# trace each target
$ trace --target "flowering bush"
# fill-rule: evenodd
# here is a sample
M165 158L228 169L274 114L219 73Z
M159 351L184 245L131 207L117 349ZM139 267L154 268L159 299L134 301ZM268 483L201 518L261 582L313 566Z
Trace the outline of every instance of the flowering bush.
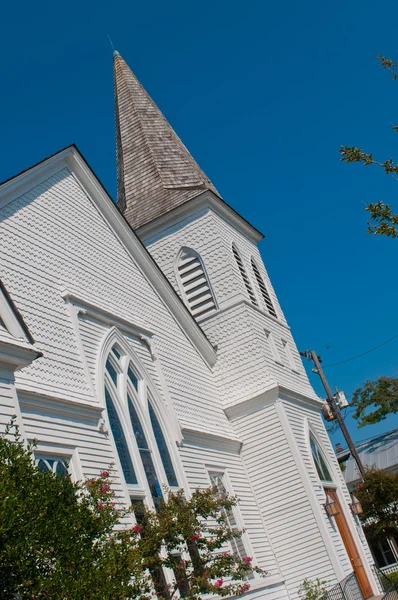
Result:
M0 436L0 596L2 600L14 599L17 592L23 600L51 599L74 600L81 597L87 600L125 600L140 598L150 589L139 549L139 536L137 532L129 530L116 531L115 526L125 514L116 508L110 486L109 473L104 471L98 479L90 479L84 484L73 483L70 478L38 470L32 455L33 446L25 448L17 430L12 437L13 423L4 435Z
M175 493L165 490L166 499L158 501L156 512L143 508L139 523L133 524L129 512L118 507L112 488L109 471L102 471L98 478L91 478L83 483L74 483L69 477L38 469L32 455L33 446L25 447L16 428L11 424L4 435L0 435L0 599L13 600L18 593L23 600L78 600L166 600L172 600L177 592L191 600L199 600L203 594L216 594L220 596L241 595L251 589L247 577L250 572L263 572L253 565L249 556L241 558L227 551L228 542L242 533L229 528L227 515L237 503L236 497L220 496L215 488L194 492L188 500L182 490ZM174 573L174 583L166 583L163 567Z
M171 600L178 590L183 597L192 600L199 600L203 594L215 594L220 596L241 595L250 590L250 583L246 581L249 574L253 572L264 574L262 570L252 565L252 559L248 555L242 558L225 550L230 540L241 536L242 532L229 528L227 515L237 503L237 498L220 494L216 487L203 490L196 490L188 500L182 490L174 493L167 489L167 499L161 500L155 513L146 509L141 517L142 534L140 546L144 563L149 569L156 584L156 592L159 599ZM176 583L167 585L162 579L156 580L156 574L160 565L173 570Z

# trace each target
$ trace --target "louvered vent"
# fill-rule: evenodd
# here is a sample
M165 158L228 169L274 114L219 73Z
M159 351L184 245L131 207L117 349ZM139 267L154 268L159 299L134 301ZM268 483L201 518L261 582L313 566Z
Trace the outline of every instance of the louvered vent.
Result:
M238 251L235 245L233 243L232 247L233 253L237 263L239 270L252 303L257 306L258 304L256 297L251 284L243 263Z
M209 315L217 309L216 303L201 259L194 250L184 249L180 255L178 263L178 271L186 299L188 305L194 317L196 318Z
M269 294L262 277L256 264L252 258L251 263L252 267L256 280L268 311L272 316L277 317L277 314L274 307Z

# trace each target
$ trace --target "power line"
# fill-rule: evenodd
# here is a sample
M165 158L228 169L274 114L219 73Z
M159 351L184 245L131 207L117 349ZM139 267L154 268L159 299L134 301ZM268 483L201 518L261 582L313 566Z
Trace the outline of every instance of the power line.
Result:
M323 364L323 368L331 367L339 365L353 360L361 357L372 352L377 349L385 345L394 339L398 337L398 334L395 334L395 335L385 341L370 349L366 351L352 357L335 363L324 365Z

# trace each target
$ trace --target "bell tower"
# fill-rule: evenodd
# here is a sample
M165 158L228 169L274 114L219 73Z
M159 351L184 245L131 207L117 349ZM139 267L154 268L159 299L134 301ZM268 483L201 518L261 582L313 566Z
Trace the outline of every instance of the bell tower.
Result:
M144 89L119 53L114 52L114 61L118 186L118 206L210 340L218 349L217 375L220 379L220 392L225 408L263 393L274 387L282 386L317 399L309 383L285 318L264 266L258 247L263 235L228 205L196 162L159 109Z

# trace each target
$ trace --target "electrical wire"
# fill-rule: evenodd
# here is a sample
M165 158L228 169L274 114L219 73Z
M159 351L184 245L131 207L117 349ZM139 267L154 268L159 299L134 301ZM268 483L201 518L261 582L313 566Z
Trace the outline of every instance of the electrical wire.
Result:
M398 337L398 334L395 334L395 335L385 341L370 349L366 351L352 357L335 363L324 365L323 364L323 368L331 367L339 365L361 357L372 352L377 349L385 345L390 342L394 339Z

